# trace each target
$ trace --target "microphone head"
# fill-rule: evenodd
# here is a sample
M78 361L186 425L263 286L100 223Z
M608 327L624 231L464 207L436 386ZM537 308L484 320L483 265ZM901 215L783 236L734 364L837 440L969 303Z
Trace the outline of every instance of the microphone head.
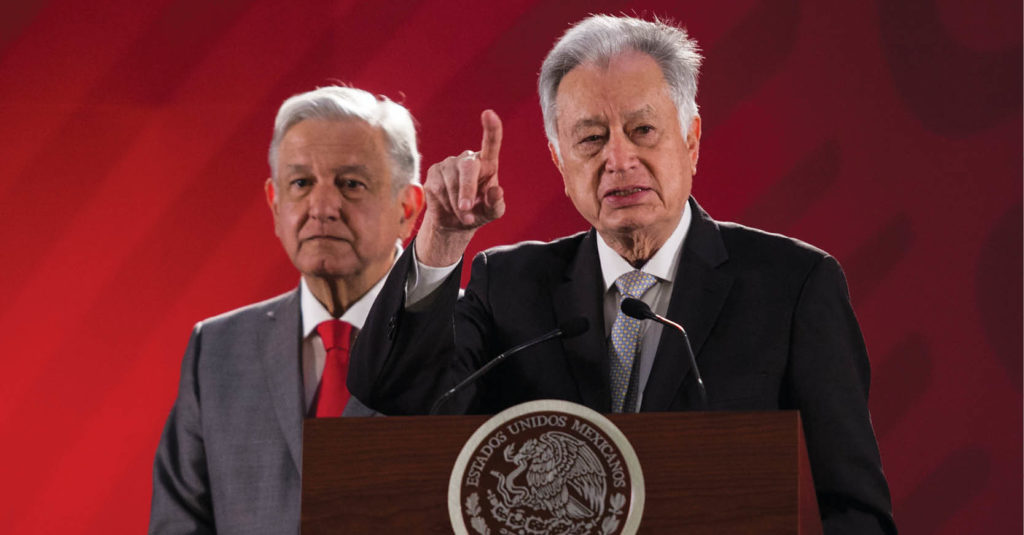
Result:
M640 300L631 297L627 297L622 300L620 307L622 312L633 318L642 320L647 319L656 319L655 315L647 304Z
M565 338L575 337L584 333L589 329L589 323L586 317L577 317L562 323L559 327L562 337Z

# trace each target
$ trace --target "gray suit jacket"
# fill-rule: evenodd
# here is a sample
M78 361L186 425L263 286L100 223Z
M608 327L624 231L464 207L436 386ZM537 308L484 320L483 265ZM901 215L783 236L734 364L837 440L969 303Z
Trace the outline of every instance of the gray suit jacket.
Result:
M298 290L200 322L194 328L183 359L178 396L166 424L156 453L149 532L159 534L182 533L213 533L276 534L299 533L302 453L301 443L304 409L301 370L301 322ZM353 398L343 416L367 416L375 414Z

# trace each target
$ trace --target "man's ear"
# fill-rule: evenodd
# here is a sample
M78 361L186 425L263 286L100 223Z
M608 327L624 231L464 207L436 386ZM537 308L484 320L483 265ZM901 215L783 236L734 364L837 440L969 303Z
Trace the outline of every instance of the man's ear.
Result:
M695 175L697 170L697 165L699 157L699 148L701 133L701 119L699 115L695 115L686 136L687 150L691 167L691 174Z
M265 183L265 194L268 205L275 219L276 219L277 215L277 207L275 203L276 197L275 185L272 178L268 178Z
M398 201L401 207L400 228L401 233L400 238L404 241L410 237L414 226L418 218L424 207L424 192L423 187L419 184L412 183L404 186L400 192Z
M552 161L556 167L563 178L563 184L565 181L565 176L564 167L561 161L560 161L557 149L553 143L548 142L548 147L549 151ZM566 188L565 193L568 197L568 191Z
M565 174L563 172L563 167L558 155L557 149L553 143L549 142L547 144L552 161L561 174Z

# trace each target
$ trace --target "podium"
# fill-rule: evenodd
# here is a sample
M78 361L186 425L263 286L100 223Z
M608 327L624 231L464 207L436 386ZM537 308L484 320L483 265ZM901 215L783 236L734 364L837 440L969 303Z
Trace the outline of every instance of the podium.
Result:
M629 439L642 465L647 499L638 533L720 534L724 533L821 534L821 525L799 415L794 411L764 412L693 412L616 414L606 415ZM448 480L464 443L489 416L418 416L400 417L315 419L304 422L301 530L303 534L365 533L452 534L447 505Z

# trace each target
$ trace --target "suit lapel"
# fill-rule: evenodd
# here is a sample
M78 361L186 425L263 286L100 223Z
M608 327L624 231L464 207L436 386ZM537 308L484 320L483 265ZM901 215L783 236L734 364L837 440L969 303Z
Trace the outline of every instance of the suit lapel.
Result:
M564 279L553 290L555 317L560 324L577 317L585 317L589 323L589 329L583 335L562 340L564 352L581 398L585 405L600 412L610 412L609 366L604 332L603 301L604 291L596 245L596 232L592 228L580 242L576 257L567 270Z
M276 307L266 312L265 329L260 331L260 357L264 365L272 402L283 434L297 469L301 472L301 444L304 397L301 376L301 360L299 355L301 340L301 328L299 294L297 289L277 303Z
M699 362L702 347L716 321L733 282L733 276L722 272L716 268L726 261L728 256L717 225L691 197L690 202L693 217L680 259L666 316L686 328L695 355ZM691 368L681 335L666 327L662 332L652 369L644 393L641 411L662 411L669 410Z

